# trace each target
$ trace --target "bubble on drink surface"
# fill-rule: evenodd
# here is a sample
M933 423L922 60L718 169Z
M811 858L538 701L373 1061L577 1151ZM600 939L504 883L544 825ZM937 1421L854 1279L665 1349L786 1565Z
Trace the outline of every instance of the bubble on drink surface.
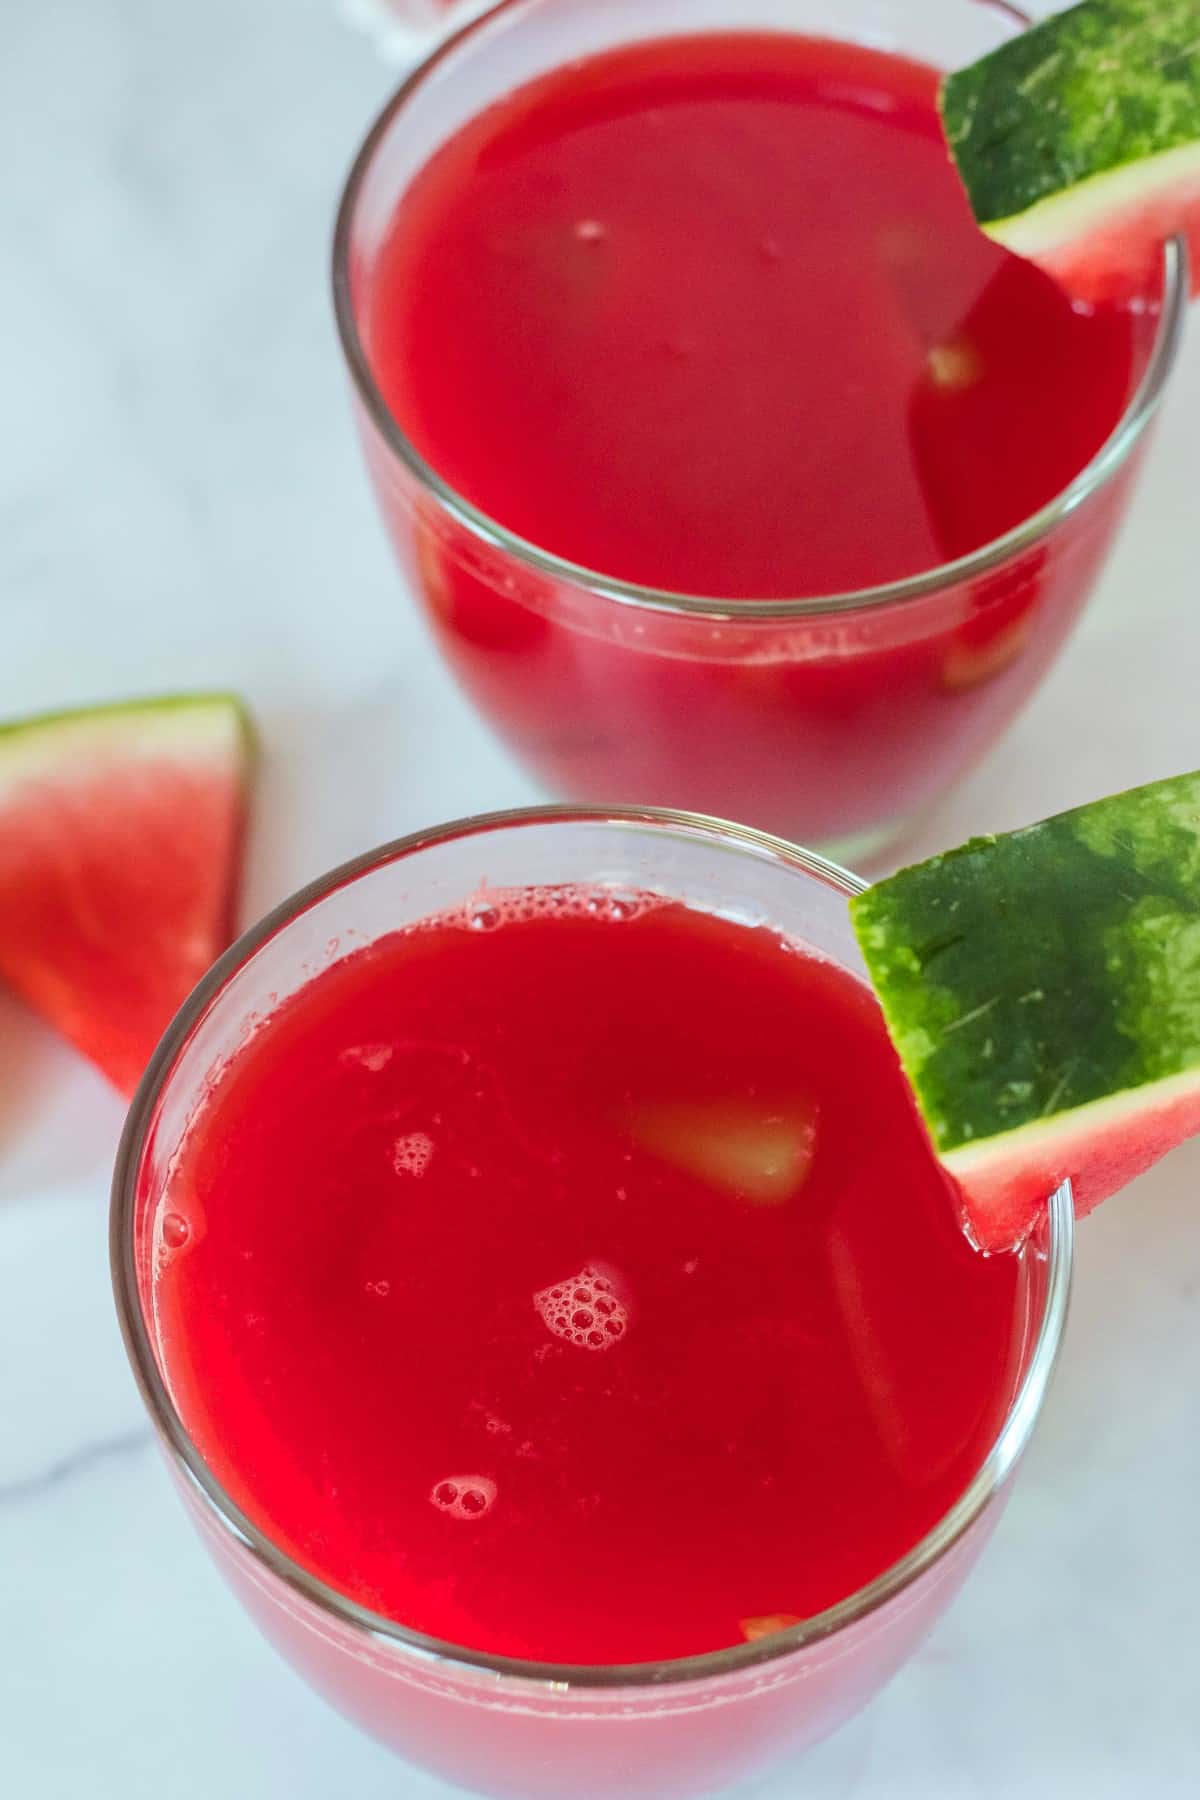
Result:
M497 1484L490 1478L477 1475L463 1475L443 1478L431 1489L429 1497L435 1508L446 1515L459 1520L478 1521L490 1511L497 1497Z
M578 241L589 244L597 244L603 242L607 235L607 229L601 221L593 218L579 220L574 227L574 235Z
M381 1071L392 1059L394 1052L394 1046L386 1043L379 1043L355 1046L342 1050L339 1059L344 1065L361 1067L373 1073Z
M406 1134L396 1140L393 1152L393 1165L397 1174L408 1175L418 1178L422 1177L428 1169L433 1156L434 1146L432 1139L425 1133L417 1131Z
M609 1350L624 1337L629 1327L629 1310L617 1293L612 1276L592 1265L586 1265L578 1274L533 1294L533 1305L548 1330L554 1335L577 1347L595 1351Z
M177 1183L169 1196L163 1196L158 1205L153 1232L152 1257L155 1275L163 1275L179 1257L189 1254L205 1236L206 1226L204 1207L192 1190L181 1195Z

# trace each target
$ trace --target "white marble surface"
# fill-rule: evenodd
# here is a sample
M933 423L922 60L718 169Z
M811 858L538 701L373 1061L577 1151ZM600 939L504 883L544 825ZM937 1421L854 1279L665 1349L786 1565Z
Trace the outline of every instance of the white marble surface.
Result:
M0 607L0 713L187 684L233 683L253 700L267 748L248 869L248 915L347 853L436 817L527 799L530 791L451 688L397 587L351 436L326 294L326 247L339 176L390 76L331 0L63 0L5 10L0 79L4 268L0 288ZM105 1189L122 1110L103 1084L13 1004L0 1004L0 1792L17 1800L269 1800L384 1799L447 1794L360 1738L311 1697L260 1642L209 1569L160 1473L111 1317L105 1254ZM1179 1800L1200 1793L1200 1527L1200 1142L1179 1153L1082 1230L1076 1304L1061 1375L1012 1509L967 1593L917 1660L845 1738L763 1789L764 1800L1125 1800ZM941 811L930 845L1199 763L1200 330L1186 354L1131 527L1073 649L1008 741Z

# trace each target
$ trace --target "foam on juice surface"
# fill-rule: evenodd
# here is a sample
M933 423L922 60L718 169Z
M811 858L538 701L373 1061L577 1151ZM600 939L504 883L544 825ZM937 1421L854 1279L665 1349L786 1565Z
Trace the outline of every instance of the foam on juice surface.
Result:
M671 903L670 897L620 884L550 884L525 888L493 887L485 882L465 900L408 928L414 930L452 925L476 932L490 932L508 925L540 919L571 919L588 918L611 923L630 922Z
M630 1323L628 1308L619 1297L611 1276L589 1265L568 1279L538 1291L533 1297L533 1306L551 1333L578 1348L602 1352L613 1348L625 1335Z
M425 1175L431 1163L434 1151L434 1141L424 1132L416 1131L404 1135L396 1140L393 1150L393 1166L398 1174L419 1178Z

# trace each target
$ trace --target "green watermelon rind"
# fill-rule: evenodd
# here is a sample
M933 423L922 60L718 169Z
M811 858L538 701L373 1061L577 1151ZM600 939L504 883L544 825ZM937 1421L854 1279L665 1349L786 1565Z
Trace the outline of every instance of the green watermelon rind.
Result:
M985 231L1021 253L1085 234L1091 222L1190 179L1196 166L1190 153L1200 148L1200 7L1195 0L1087 0L1013 38L971 66L944 78L940 100L944 131L977 219Z
M1005 836L979 839L879 883L851 902L854 927L891 1035L940 1158L972 1145L992 1148L1021 1130L1200 1069L1200 774L1191 774L1099 801Z
M256 745L250 714L239 696L229 692L193 692L85 706L34 715L0 724L0 797L31 778L48 776L59 767L68 773L79 756L109 751L114 757L159 755L168 750L191 754L209 749L219 755L236 757L248 764Z

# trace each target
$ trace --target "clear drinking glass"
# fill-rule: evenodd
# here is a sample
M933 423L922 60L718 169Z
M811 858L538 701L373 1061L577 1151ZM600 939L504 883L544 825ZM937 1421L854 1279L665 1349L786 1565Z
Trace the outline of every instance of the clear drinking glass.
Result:
M477 511L425 462L383 400L364 341L362 312L377 253L401 193L442 142L467 120L516 86L574 58L637 39L716 30L782 30L860 40L942 67L962 65L1021 28L1017 9L981 0L626 0L508 0L442 44L402 86L369 134L345 186L334 246L335 306L371 476L401 563L424 602L435 637L466 692L547 790L582 802L674 805L742 819L858 864L899 839L996 740L1045 674L1081 611L1110 547L1139 466L1139 451L1173 363L1187 302L1186 251L1167 248L1161 310L1145 317L1144 378L1109 441L1064 493L997 541L931 571L867 591L738 602L641 588L562 561ZM870 530L871 493L862 493L863 530Z
M460 903L481 887L571 883L655 890L712 912L769 925L861 974L846 902L863 884L820 858L746 828L677 813L575 811L547 808L469 820L412 836L339 869L283 905L226 953L179 1014L148 1070L130 1112L115 1174L111 1242L116 1302L133 1368L183 1501L221 1571L266 1635L316 1689L357 1723L404 1756L471 1790L516 1800L651 1800L710 1794L828 1734L867 1701L901 1665L953 1597L992 1529L1039 1412L1063 1334L1070 1277L1074 1218L1066 1186L1022 1252L1024 1328L1014 1354L1008 1415L981 1469L958 1501L908 1555L845 1601L769 1639L679 1661L614 1667L541 1665L493 1656L426 1637L360 1607L305 1571L241 1512L205 1465L173 1404L156 1351L151 1294L155 1225L171 1194L175 1153L208 1081L265 1013L333 960L404 924Z

